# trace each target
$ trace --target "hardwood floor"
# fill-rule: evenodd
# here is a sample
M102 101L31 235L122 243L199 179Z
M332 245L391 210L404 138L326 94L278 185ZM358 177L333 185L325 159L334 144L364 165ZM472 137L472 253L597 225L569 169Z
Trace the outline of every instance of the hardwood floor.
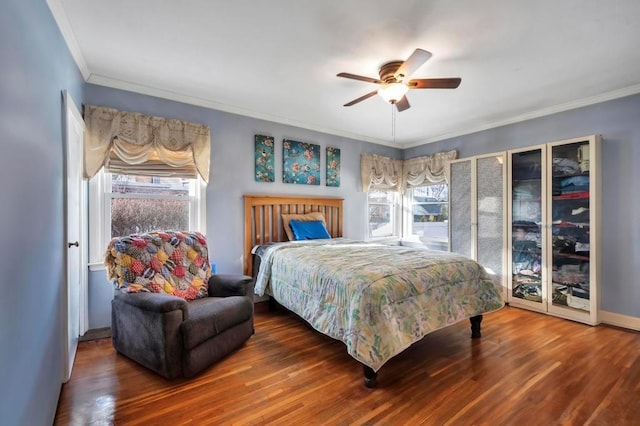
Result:
M296 316L283 310L256 312L256 333L242 348L193 379L167 381L115 352L109 339L81 342L71 380L62 387L55 425L117 424L124 425L241 425L286 424L477 425L640 425L640 333L604 326L592 327L515 308L508 307L484 317L482 339L471 339L468 321L434 332L383 366L378 375L378 387L370 390L364 386L361 365L348 355L344 345L314 331Z

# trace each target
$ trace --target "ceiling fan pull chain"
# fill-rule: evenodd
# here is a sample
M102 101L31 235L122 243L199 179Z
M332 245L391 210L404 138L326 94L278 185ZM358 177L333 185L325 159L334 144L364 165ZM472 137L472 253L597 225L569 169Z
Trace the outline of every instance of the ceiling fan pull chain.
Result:
M391 128L392 126L392 135L394 145L396 142L396 109L394 104L391 104L391 109L392 113L391 117L392 121Z

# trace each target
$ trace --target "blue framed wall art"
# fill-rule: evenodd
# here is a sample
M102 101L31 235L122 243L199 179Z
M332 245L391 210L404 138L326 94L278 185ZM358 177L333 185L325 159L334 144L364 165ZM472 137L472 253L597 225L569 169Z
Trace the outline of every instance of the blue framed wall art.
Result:
M269 136L259 135L255 135L255 181L262 182L274 182L274 138Z
M313 144L289 140L284 139L283 142L283 182L297 184L320 185L320 145Z
M326 186L333 187L340 187L340 175L341 153L339 148L327 147L326 150Z

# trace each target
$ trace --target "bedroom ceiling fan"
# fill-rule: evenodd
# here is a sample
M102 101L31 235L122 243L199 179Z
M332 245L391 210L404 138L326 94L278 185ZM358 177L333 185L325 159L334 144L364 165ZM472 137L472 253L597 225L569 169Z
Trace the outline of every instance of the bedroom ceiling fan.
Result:
M421 49L416 49L406 61L393 61L383 64L379 71L379 79L347 73L341 72L336 76L382 85L379 89L370 92L343 105L346 107L351 106L378 94L387 102L395 104L399 113L411 107L405 94L411 89L454 89L458 87L462 78L440 78L418 79L409 79L412 74L432 56L431 52Z

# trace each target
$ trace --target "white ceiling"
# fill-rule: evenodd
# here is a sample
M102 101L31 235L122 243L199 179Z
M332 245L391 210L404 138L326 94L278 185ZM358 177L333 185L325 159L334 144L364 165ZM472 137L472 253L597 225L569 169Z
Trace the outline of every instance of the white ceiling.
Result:
M188 0L184 1L130 0L47 0L78 64L88 82L147 94L391 146L408 147L640 92L640 1L636 0L324 0ZM377 88L374 84L335 77L342 71L376 78L381 64L393 60L404 60L417 48L429 50L434 56L413 74L413 78L462 77L462 83L456 90L412 90L407 94L412 108L396 115L395 142L392 133L392 107L377 96L348 108L341 105Z

